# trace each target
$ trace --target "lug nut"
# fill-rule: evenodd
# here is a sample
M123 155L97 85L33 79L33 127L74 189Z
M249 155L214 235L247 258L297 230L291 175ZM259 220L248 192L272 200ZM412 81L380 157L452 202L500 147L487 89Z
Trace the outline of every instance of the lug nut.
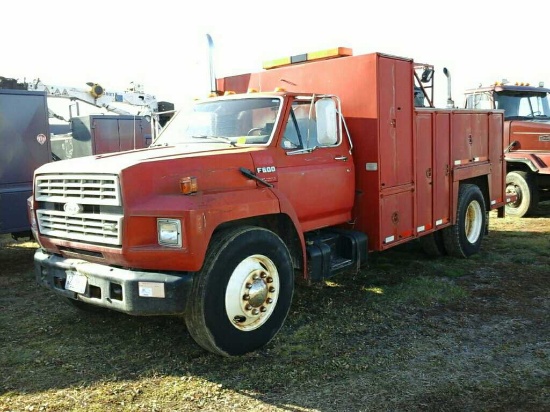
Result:
M250 299L250 295L246 294L243 296L243 300L248 301Z
M248 289L252 288L252 284L250 283L246 283L245 287Z
M272 283L273 282L273 278L271 277L269 277L266 279L267 283Z
M258 315L259 314L259 310L258 309L254 309L252 312L253 315Z
M269 290L270 294L271 293L275 292L275 288L274 287L270 287Z
M266 312L267 310L263 305L260 309L261 312Z
M245 307L245 310L251 310L252 308L253 307L249 304L248 303Z
M260 276L262 279L266 278L267 276L268 275L264 272L262 272Z
M265 301L269 304L273 303L273 299L271 298L269 298Z

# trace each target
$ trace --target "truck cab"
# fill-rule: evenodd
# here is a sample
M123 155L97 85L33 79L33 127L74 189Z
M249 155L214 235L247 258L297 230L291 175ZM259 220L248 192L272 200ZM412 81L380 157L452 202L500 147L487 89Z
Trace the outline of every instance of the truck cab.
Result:
M325 226L343 223L350 219L354 200L353 162L348 162L351 150L349 137L344 132L339 100L337 96L288 93L250 93L215 98L196 105L190 113L180 113L154 145L202 145L207 148L214 143L225 143L229 149L245 149L250 155L253 166L250 170L240 170L244 175L254 179L260 185L271 187L276 183L278 194L295 210L295 218L303 232ZM331 201L327 203L326 198L328 191L331 195ZM302 191L307 187L307 195Z
M505 157L507 169L506 186L507 193L516 199L506 205L506 215L519 217L528 216L536 212L539 201L550 200L550 90L542 85L534 86L524 83L511 84L503 80L490 86L467 90L465 94L465 107L469 109L497 109L504 110L504 133L507 140L507 147L505 151Z

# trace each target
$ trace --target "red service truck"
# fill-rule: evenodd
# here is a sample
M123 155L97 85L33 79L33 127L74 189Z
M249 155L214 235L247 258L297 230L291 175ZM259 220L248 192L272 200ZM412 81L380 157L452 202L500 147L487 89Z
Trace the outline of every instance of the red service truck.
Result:
M195 102L191 110L177 113L152 145L147 149L61 161L45 165L35 171L33 196L29 201L29 215L40 247L35 254L37 281L81 308L106 308L134 315L183 315L192 338L204 349L225 356L241 355L266 345L282 327L290 307L296 281L319 282L337 274L355 273L367 262L368 251L381 251L420 238L428 251L465 258L478 252L487 229L490 210L504 211L503 111L432 108L433 66L416 64L412 59L376 53L353 56L350 49L338 48L267 62L261 72L215 79L212 96Z

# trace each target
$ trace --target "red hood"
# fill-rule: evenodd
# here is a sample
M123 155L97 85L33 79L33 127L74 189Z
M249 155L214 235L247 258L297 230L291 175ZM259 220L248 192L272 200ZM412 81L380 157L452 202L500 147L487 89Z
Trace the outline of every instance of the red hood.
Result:
M264 150L266 147L231 147L225 143L207 143L203 144L181 145L159 147L155 147L124 152L119 152L71 159L48 163L36 169L35 174L50 173L99 173L118 174L122 171L139 163L154 162L179 158L192 158L215 155L225 154L246 153L258 150Z
M517 140L518 144L511 150L515 151L519 150L530 151L543 151L550 152L550 120L513 120L506 123L510 143Z

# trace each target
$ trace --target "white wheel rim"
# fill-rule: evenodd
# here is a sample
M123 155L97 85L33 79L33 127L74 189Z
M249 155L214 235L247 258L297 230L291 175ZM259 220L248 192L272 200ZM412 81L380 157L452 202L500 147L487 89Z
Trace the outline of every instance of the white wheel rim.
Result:
M508 207L517 208L521 205L523 198L523 194L521 189L519 186L512 183L509 183L506 187L506 193L509 194L514 195L516 196L516 200L507 204Z
M276 266L269 258L263 255L252 255L243 260L234 270L228 282L225 297L225 307L227 316L234 327L242 331L250 331L259 328L267 321L275 309L280 290L280 281Z
M483 217L480 202L473 200L468 206L465 217L465 233L468 240L472 244L476 242L479 238L481 233L482 227Z

